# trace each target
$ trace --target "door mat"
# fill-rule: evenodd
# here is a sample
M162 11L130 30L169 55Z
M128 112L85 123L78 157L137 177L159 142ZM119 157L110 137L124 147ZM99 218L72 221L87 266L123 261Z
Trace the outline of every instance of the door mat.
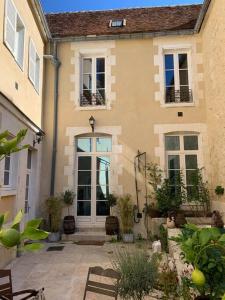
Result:
M64 246L52 246L48 248L47 251L62 251L64 248Z
M80 241L78 242L74 242L74 244L81 245L91 245L98 246L102 246L106 243L103 241Z

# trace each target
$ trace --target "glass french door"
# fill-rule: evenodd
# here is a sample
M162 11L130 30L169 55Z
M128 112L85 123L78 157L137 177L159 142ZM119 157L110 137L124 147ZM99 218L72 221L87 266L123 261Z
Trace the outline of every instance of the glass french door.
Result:
M109 215L108 196L110 192L110 180L111 160L112 142L110 137L81 137L76 140L76 166L75 170L76 176L76 217L78 225L99 225L104 224L106 215Z

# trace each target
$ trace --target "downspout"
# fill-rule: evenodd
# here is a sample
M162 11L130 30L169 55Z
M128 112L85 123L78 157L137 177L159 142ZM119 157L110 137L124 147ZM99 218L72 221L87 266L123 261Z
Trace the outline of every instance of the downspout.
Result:
M53 196L55 192L55 180L56 160L57 150L58 130L58 108L59 82L59 69L61 65L61 63L58 58L58 45L56 41L54 41L53 46L53 55L45 55L45 58L50 59L51 59L52 63L53 63L55 71L54 72L54 104L53 125L53 140L52 151L51 172L50 194L52 196Z

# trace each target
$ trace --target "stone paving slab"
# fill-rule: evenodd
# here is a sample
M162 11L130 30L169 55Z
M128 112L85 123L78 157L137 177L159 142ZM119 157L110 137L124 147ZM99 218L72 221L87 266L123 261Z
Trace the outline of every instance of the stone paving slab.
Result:
M53 245L49 244L43 250L38 253L28 253L14 260L8 267L12 269L13 285L14 291L30 288L38 289L44 287L45 291L46 300L82 300L84 292L88 269L91 266L101 266L105 268L111 267L111 263L113 258L113 254L116 250L117 247L125 247L118 244L110 244L108 243L103 246L83 246L69 243L64 245L65 247L63 251L55 252L47 252L46 248ZM107 300L112 298L106 296L96 295L89 293L86 300Z

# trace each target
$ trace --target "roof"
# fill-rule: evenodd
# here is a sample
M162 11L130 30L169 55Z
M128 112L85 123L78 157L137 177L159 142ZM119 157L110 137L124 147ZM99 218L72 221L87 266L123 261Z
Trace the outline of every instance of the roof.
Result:
M76 37L95 35L97 36L106 35L116 35L138 33L170 32L185 30L193 30L201 10L202 5L188 5L184 6L173 6L161 7L139 8L124 9L101 11L72 12L66 13L61 13L47 14L46 16L49 26L53 38ZM109 27L110 20L116 20L118 19L126 19L126 26L119 28L115 28Z

